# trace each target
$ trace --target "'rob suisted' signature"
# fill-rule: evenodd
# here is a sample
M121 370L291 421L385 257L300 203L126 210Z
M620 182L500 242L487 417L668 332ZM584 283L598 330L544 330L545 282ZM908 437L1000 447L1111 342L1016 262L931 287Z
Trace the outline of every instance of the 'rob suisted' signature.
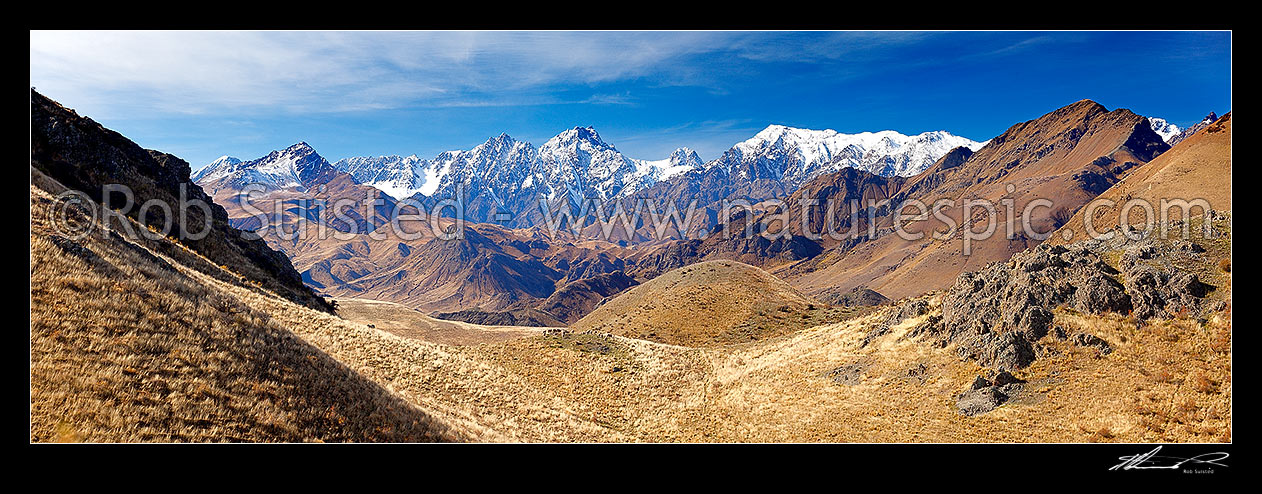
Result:
M1223 452L1207 453L1188 458L1165 456L1156 455L1163 448L1159 446L1149 452L1144 454L1118 457L1123 461L1108 470L1138 470L1155 469L1176 470L1187 464L1211 465L1224 467L1228 466L1219 462L1229 457L1229 453Z

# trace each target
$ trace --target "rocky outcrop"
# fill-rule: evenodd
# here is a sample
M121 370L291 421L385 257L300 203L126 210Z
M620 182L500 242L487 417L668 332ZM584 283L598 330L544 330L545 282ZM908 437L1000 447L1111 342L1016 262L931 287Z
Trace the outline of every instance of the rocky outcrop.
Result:
M1052 330L1053 308L1065 307L1092 314L1108 313L1129 314L1140 320L1174 317L1180 315L1200 316L1210 309L1205 297L1215 288L1202 282L1196 274L1176 267L1205 251L1198 244L1185 241L1166 242L1153 239L1133 241L1119 235L1110 241L1094 240L1066 246L1043 245L1015 256L1006 263L994 263L979 271L962 274L943 296L941 320L931 318L912 331L914 335L926 335L943 347L955 342L959 356L975 360L981 365L1003 370L1024 368L1036 359L1038 342ZM1073 337L1078 344L1098 347L1104 355L1111 351L1107 343L1092 335L1079 334ZM1121 251L1120 271L1106 262L1103 253Z
M991 380L978 376L969 388L958 396L956 405L959 412L967 416L979 415L990 411L1017 396L1022 391L1026 381L1019 379L1005 371L1001 371Z
M1205 250L1195 242L1183 241L1168 246L1149 240L1141 242L1126 249L1121 258L1123 273L1130 292L1135 316L1140 319L1165 318L1178 313L1198 315L1204 310L1202 300L1214 288L1202 282L1197 274L1177 269L1173 265L1174 260L1181 257L1196 256Z

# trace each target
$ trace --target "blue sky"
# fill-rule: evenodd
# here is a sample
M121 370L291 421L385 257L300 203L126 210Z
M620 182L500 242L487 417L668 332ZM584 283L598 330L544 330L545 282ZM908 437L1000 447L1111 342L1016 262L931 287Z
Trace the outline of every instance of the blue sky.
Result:
M987 140L1012 125L1084 98L1187 126L1213 110L1221 114L1231 109L1231 37L1229 32L212 32L38 32L31 32L31 85L44 94L145 146L176 154L198 167L223 154L250 159L304 140L331 161L356 155L415 154L427 159L444 150L468 149L502 132L538 145L568 127L591 125L622 152L634 158L661 159L680 146L693 147L707 161L771 123L852 133L890 129L909 134L940 129L977 140Z

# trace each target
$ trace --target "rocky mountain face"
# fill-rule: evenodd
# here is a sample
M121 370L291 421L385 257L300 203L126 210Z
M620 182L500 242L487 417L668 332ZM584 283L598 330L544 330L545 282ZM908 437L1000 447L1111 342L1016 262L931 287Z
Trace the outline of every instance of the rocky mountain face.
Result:
M245 162L229 157L221 158L200 170L193 179L197 183L203 185L212 195L224 189L239 191L251 185L260 186L264 192L292 189L300 191L308 191L330 181L338 172L333 166L304 141L282 150L274 151L263 157Z
M432 193L438 185L431 162L412 155L404 157L393 155L376 157L354 157L343 159L333 163L334 168L351 175L356 182L374 187L397 199L403 199L418 194Z
M300 276L285 255L270 248L261 240L248 238L232 226L228 213L191 180L189 164L175 156L157 151L143 149L125 137L31 90L32 168L69 188L81 191L95 201L103 201L102 185L121 184L131 189L135 206L155 199L176 208L182 199L202 201L208 205L210 218L201 208L189 207L185 216L174 213L168 219L160 208L150 208L144 219L157 229L169 220L174 226L173 231L201 232L204 224L211 224L207 235L201 239L184 238L179 241L218 265L230 265L245 278L299 303L324 310L329 310L328 304L303 284ZM124 214L140 221L138 207L134 206ZM222 159L221 166L230 168L237 165ZM113 203L121 206L121 200L112 197Z
M682 147L675 150L667 159L654 161L644 160L634 160L637 166L637 175L628 183L632 190L641 190L653 184L693 170L701 169L704 163L698 154L692 149L686 147Z
M428 161L414 156L357 157L340 160L333 167L351 174L358 182L375 187L399 200L411 198L430 208L442 200L459 196L464 202L466 220L473 222L490 222L512 227L527 227L543 224L539 201L541 197L555 205L578 209L587 198L605 200L626 196L686 171L699 168L702 162L694 151L682 147L665 160L650 161L630 159L609 144L591 127L575 127L559 134L538 147L503 133L467 151L447 151Z
M933 233L948 231L951 225L935 216L902 226L908 235L924 234L915 241L894 234L894 207L881 216L875 238L841 244L819 260L804 261L778 270L809 294L864 285L894 299L946 286L960 273L1009 258L1015 253L1038 244L1040 240L1025 234L1019 218L1014 218L1013 234L1006 232L1007 215L1000 201L1011 201L1015 217L1033 200L1050 200L1053 206L1031 210L1030 221L1033 234L1047 234L1091 199L1169 148L1145 118L1123 109L1110 111L1095 102L1083 100L1029 121L1016 124L973 153L951 152L925 171L909 179L890 197L894 206L915 198L928 205L945 198L954 204L940 210L943 216L954 219L954 236L944 241L932 241ZM995 214L997 233L982 241L971 242L968 256L963 254L963 230L984 231L977 217L965 217L963 199L987 199L999 209Z
M636 259L634 272L641 277L650 278L655 274L696 262L711 259L730 259L757 266L768 267L790 263L805 263L799 269L814 265L806 262L839 245L851 246L868 239L867 232L872 215L868 214L869 205L888 200L902 190L908 179L901 177L884 177L852 168L844 168L839 171L818 176L791 193L781 196L782 205L772 207L762 203L752 211L734 207L727 221L723 222L717 213L714 217L714 225L704 232L704 238L682 239L645 252ZM858 234L857 238L847 238L852 231Z
M191 179L196 182L209 173L213 172L226 173L223 171L232 169L241 163L241 160L235 157L225 155L215 160L191 174Z
M849 135L830 130L813 130L771 125L748 140L735 145L718 158L699 169L688 171L636 193L633 197L644 198L660 210L674 204L679 210L695 199L701 212L690 230L674 237L698 238L700 233L712 231L722 221L723 201L745 201L756 203L768 199L787 196L817 177L841 171L857 171L880 177L901 178L919 174L953 149L975 150L985 144L940 131L908 136L891 131L869 132Z
M892 131L848 135L829 130L819 131L774 125L728 150L722 157L707 164L691 149L679 148L664 160L630 159L608 143L591 127L575 127L558 134L537 148L503 133L468 151L445 151L430 161L413 156L352 157L338 161L332 167L399 200L413 198L428 207L462 193L467 220L474 222L491 222L515 228L541 226L545 221L538 202L543 197L554 211L564 207L578 213L589 198L598 199L612 210L607 201L649 199L660 210L670 198L697 198L713 217L712 203L722 198L744 197L755 201L790 192L812 177L849 167L884 176L913 176L954 147L976 148L982 144L941 131L906 136ZM195 178L199 183L221 182L220 187L239 187L249 183L261 183L270 189L307 189L302 170L323 165L303 161L308 149L289 149L245 164L227 156L203 168Z

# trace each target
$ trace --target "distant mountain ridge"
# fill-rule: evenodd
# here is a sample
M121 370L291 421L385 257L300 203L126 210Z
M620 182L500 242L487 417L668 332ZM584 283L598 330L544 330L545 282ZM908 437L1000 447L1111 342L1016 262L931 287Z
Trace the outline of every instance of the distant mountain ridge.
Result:
M1202 121L1194 125L1183 130L1177 134L1167 139L1167 142L1172 146L1186 139L1204 128L1209 126L1218 120L1219 116L1214 112L1210 112Z
M394 155L374 157L356 157L346 158L333 163L334 168L350 174L357 182L374 187L395 198L402 199L417 194L431 194L438 184L429 161L419 158L414 154L404 157Z
M821 174L837 171L843 168L854 168L881 176L911 176L921 172L950 150L961 146L976 150L986 144L941 131L927 132L910 137L894 131L866 132L855 134L842 134L832 130L813 130L771 125L749 139L735 145L707 167L722 167L730 174L743 179L769 178L782 181L792 189Z
M325 293L397 301L427 311L512 311L536 308L564 285L619 271L641 282L669 270L704 260L732 259L769 270L813 296L841 294L861 284L895 299L950 280L967 266L955 257L956 245L899 241L892 231L889 211L851 222L848 208L830 217L821 210L789 215L787 226L794 235L775 239L719 236L724 199L747 199L752 203L779 198L793 204L808 196L848 206L851 200L888 199L896 204L911 198L1006 197L1005 185L1013 184L1016 210L1036 198L1051 198L1071 211L1168 148L1146 118L1123 109L1112 111L1085 99L1014 126L993 139L937 151L959 139L942 132L905 137L883 132L854 136L773 126L706 164L693 151L679 150L666 160L650 162L629 159L588 127L568 129L538 148L503 133L468 151L448 151L431 160L376 159L412 167L411 177L423 177L434 194L418 198L427 203L457 193L466 194L465 209L469 236L451 246L428 237L413 241L372 241L366 249L355 241L347 243L268 241L289 254L308 283ZM539 196L561 203L596 197L649 200L651 204L686 204L695 198L701 210L682 238L672 231L651 238L647 221L625 236L597 241L598 224L586 223L576 231L550 236L540 225ZM976 244L976 262L1004 259L1035 241L1020 237ZM841 230L876 228L875 234L854 238L813 240L799 232L799 224ZM922 172L909 177L868 172L862 166L892 170L929 156L938 156ZM1038 209L1030 220L1040 232L1052 229L1051 210ZM740 217L731 214L732 229L760 221L768 211L758 210ZM287 206L300 199L291 189L270 195ZM353 182L351 172L335 171L343 182L363 189L380 190ZM361 220L366 226L381 225L386 212ZM357 174L373 168L370 163L354 171L346 159L338 165ZM360 176L371 182L392 174ZM280 151L275 159L296 163ZM947 213L961 218L958 206Z
M681 146L664 160L630 159L601 137L593 127L576 127L563 131L538 147L502 133L469 150L446 151L429 160L412 156L349 157L327 166L396 199L415 198L426 204L463 194L466 219L477 222L496 222L514 228L540 225L539 197L553 204L579 209L587 198L606 200L661 194L647 191L668 182L685 182L667 189L690 190L715 180L714 174L757 199L792 190L814 177L845 168L853 168L884 176L911 176L925 169L954 147L979 148L985 144L938 130L911 136L889 131L842 134L832 130L815 130L772 125L749 139L736 144L717 159L706 164L694 150ZM309 188L312 176L329 173L324 162L305 142L256 160L243 161L226 155L198 171L192 178L201 185L219 181L218 187L240 188L250 183L260 183L268 190Z

